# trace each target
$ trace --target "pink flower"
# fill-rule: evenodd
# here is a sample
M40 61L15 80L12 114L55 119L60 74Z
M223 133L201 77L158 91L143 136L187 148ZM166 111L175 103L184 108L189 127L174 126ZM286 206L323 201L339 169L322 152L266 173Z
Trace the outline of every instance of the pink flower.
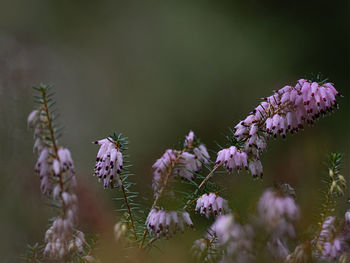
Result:
M170 237L180 230L180 231L184 232L184 226L194 227L188 212L182 212L174 211L168 212L157 208L153 208L150 212L147 218L146 223L147 228L151 235L158 237L163 237L161 236Z
M120 176L123 165L123 157L121 152L119 148L117 148L116 144L112 142L114 140L111 138L107 138L94 142L99 145L101 145L97 155L95 168L94 170L96 175L100 181L104 180L104 187L107 188L107 187L114 188L115 183L119 184Z
M210 194L205 194L200 197L197 201L195 210L200 212L200 214L205 214L208 219L210 215L212 215L211 214L215 216L223 214L229 211L228 204L227 200L223 199L222 197L218 196L214 193L208 193Z

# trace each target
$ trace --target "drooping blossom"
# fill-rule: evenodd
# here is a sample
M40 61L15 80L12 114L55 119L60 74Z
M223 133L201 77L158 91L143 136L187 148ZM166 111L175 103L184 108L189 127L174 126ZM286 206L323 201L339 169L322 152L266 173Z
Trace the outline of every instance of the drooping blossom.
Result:
M77 196L73 193L65 192L61 193L64 209L64 214L56 218L53 222L51 227L47 231L45 237L46 245L44 250L44 254L49 257L61 259L71 250L73 245L79 245L75 247L80 250L84 242L83 235L79 234L79 242L74 236L74 230L77 224L77 219L78 201Z
M300 215L300 211L293 198L284 195L272 189L269 189L264 192L259 201L257 209L258 215L258 223L262 225L266 230L274 238L282 238L287 236L291 237L295 237L295 232L293 224L298 219Z
M347 211L345 214L345 222L348 224L350 224L350 211Z
M206 238L201 238L197 240L195 240L193 245L191 249L191 253L196 262L200 262L211 263L218 262L220 258L222 256L217 250L217 239L214 235L214 237Z
M154 195L157 196L160 190L163 185L165 178L167 174L172 172L171 170L177 158L177 152L173 150L170 149L166 150L162 157L157 160L153 165L152 167L154 171L153 172L153 177L152 186L154 191Z
M227 200L223 199L222 197L218 196L214 193L208 193L210 194L205 194L200 197L197 201L195 210L199 212L202 214L206 215L208 219L210 215L214 215L215 216L223 214L229 211L228 204Z
M239 170L243 168L248 169L248 165L247 161L248 155L244 152L240 152L235 146L231 146L231 147L222 150L218 152L216 163L217 164L223 163L228 170L230 171L235 170Z
M235 262L246 263L254 261L254 257L252 253L253 245L252 239L254 235L254 231L250 225L241 225L235 222L233 215L222 215L224 216L219 216L210 228L208 232L209 235L217 237L217 242L225 251L222 260L219 262Z
M194 174L199 171L202 167L203 163L208 165L210 157L206 148L204 144L198 144L195 137L193 132L191 130L189 134L185 140L185 149L181 151L171 149L167 149L163 155L152 165L153 171L153 180L152 184L155 196L157 196L160 190L164 184L167 178L177 176L181 178L190 180L194 179Z
M97 155L95 169L94 167L95 174L99 180L104 182L104 187L107 188L107 187L114 188L115 184L119 183L121 172L123 165L123 157L121 152L112 138L111 137L96 141L95 144L101 145Z
M126 223L122 222L119 222L114 225L114 237L116 241L118 241L125 237L126 236L128 231L128 227Z
M274 92L274 94L266 98L243 120L238 123L235 127L235 134L236 140L240 142L240 149L234 149L230 148L222 150L218 153L217 163L222 163L229 171L241 169L241 166L234 163L235 157L227 153L235 151L246 154L246 159L249 164L249 169L253 176L262 175L262 166L259 160L261 152L266 151L267 145L267 140L272 136L276 137L278 135L285 137L288 132L292 133L296 132L307 124L312 124L316 119L337 107L336 97L338 92L331 83L320 84L316 82L312 82L301 78L295 86L286 86Z
M35 127L37 124L39 120L40 115L40 111L38 110L33 110L28 116L27 120L27 124L29 128L35 128Z
M41 151L35 166L35 170L38 174L40 178L41 182L41 183L40 187L43 194L48 194L52 191L53 183L53 173L52 160L52 156L51 149L47 147L46 147L41 150Z
M150 212L147 218L146 223L147 228L150 234L157 237L170 237L174 235L178 231L184 232L185 226L193 227L192 221L188 212L184 211L183 212L177 211L165 211L161 209L155 208L150 211Z
M319 253L316 253L316 257L322 260L329 262L337 262L344 253L350 253L350 224L346 223L337 228L336 229L335 222L335 217L329 215L322 224L321 230L318 239L315 239L316 244L315 245Z

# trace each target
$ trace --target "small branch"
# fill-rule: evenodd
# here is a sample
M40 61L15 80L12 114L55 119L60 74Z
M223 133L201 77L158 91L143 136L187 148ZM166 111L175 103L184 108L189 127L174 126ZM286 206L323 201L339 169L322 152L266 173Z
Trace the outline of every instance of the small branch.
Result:
M184 148L172 163L170 167L169 168L168 173L167 173L165 178L164 183L158 193L152 205L151 210L156 206L160 198L168 183L170 176L172 173L172 171L175 166L180 159L183 153L187 151L189 148L187 147L185 148ZM144 232L143 237L141 243L139 247L142 248L146 238L148 231L147 227Z
M222 164L223 163L218 163L220 164L216 164L212 170L211 170L207 176L201 183L198 187L196 191L197 192L202 188L214 173Z
M145 245L143 248L145 248L149 246L159 239L160 238L156 237L152 239L147 243Z
M47 119L48 130L49 130L51 141L55 156L54 156L59 162L58 150L57 143L56 145L56 140L52 123L52 119L50 114L47 102L46 91L45 89L41 89L43 101L43 108L45 112ZM59 181L60 189L61 189L60 193L61 195L64 190L64 185L62 173L61 171L58 176L59 177ZM65 204L63 198L61 198L62 205L63 215L65 214Z
M129 203L127 197L126 193L125 188L121 180L119 180L120 182L121 188L123 195L124 201L126 205L128 212L132 227L134 236L136 241L137 240L138 240L137 234L135 228L135 226L132 214Z

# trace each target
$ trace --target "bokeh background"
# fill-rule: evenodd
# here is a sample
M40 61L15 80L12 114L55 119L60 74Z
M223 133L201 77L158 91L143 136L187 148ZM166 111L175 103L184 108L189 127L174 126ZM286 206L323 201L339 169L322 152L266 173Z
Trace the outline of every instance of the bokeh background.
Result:
M118 217L115 211L118 204L110 200L115 194L111 191L103 191L92 175L96 150L91 141L104 137L115 130L129 136L131 157L139 192L151 197L152 163L169 147L174 147L191 128L212 150L217 150L215 142L224 143L224 135L258 103L260 98L287 84L295 84L297 79L322 72L345 97L339 100L340 109L299 134L270 142L268 152L263 155L264 181L255 181L247 174L221 176L216 178L227 186L226 195L234 212L243 217L253 211L262 190L276 182L287 182L295 187L303 215L302 222L305 227L314 220L320 200L319 192L326 154L332 151L343 152L345 156L343 173L349 178L349 7L347 1L151 1L86 1L2 0L0 11L0 186L0 262L16 262L28 243L42 242L51 212L39 190L39 179L33 172L35 158L32 153L32 132L26 128L26 117L33 107L31 87L42 82L55 85L57 105L61 113L60 121L65 127L62 143L72 151L80 187L82 229L94 232L110 232ZM192 231L163 245L163 250L171 255L167 260L173 263L185 258L189 245L202 235L202 231ZM339 205L344 209L345 201Z

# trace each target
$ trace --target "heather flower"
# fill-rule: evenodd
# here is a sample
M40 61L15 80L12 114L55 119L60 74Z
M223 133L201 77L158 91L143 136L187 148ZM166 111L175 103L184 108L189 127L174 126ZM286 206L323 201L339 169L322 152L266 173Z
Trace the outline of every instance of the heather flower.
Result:
M33 110L29 115L27 119L27 123L28 127L32 128L36 128L35 127L39 120L40 115L40 111L38 110Z
M154 171L153 174L153 179L152 186L154 191L154 195L157 196L159 191L163 185L166 174L171 172L171 168L174 164L175 161L177 157L177 152L173 150L169 149L167 150L166 150L162 157L157 160L153 165L152 167Z
M174 211L168 212L161 209L154 208L150 212L147 218L146 223L147 228L150 234L154 236L159 237L165 236L166 237L170 237L180 230L180 231L184 232L184 226L194 227L188 212L182 212Z
M209 234L213 236L214 234L217 238L217 241L219 245L225 249L225 255L221 262L232 262L234 259L234 262L251 262L255 259L252 253L253 246L252 242L252 238L254 234L252 229L249 225L243 226L235 222L233 215L225 215L223 216L219 216L209 230Z
M127 225L125 225L127 224L123 222L119 222L114 225L114 236L116 241L118 241L122 239L122 238L126 236L128 229Z
M187 152L183 152L180 157L177 165L173 170L173 174L185 179L192 180L194 179L194 173L198 172L201 167L201 162L197 159L195 155Z
M345 214L345 220L347 224L350 224L350 211L347 211Z
M40 187L43 194L49 194L52 190L53 184L52 180L52 175L53 169L51 164L52 162L52 153L50 153L51 149L46 147L41 150L41 151L35 166L35 170L38 174L40 178L41 182L41 183Z
M70 252L74 252L76 251L80 253L83 253L84 251L85 237L84 233L83 233L80 231L76 231L75 236L74 234L74 239L69 242L68 249Z
M154 191L154 195L157 196L161 188L165 182L167 177L175 177L177 176L183 179L192 180L194 179L194 174L199 171L202 167L203 163L208 165L210 157L206 148L205 145L197 143L194 133L190 131L189 135L186 136L185 143L185 149L181 151L171 149L167 149L163 155L152 165L153 171L153 179L152 186Z
M243 168L248 169L247 159L247 155L245 152L241 152L234 146L229 147L231 148L224 149L218 152L216 163L217 164L223 163L224 165L230 172L235 169L238 170Z
M74 229L77 223L77 217L78 203L77 196L74 194L66 192L61 193L64 209L64 214L56 218L53 222L51 227L47 231L45 237L46 245L44 250L44 254L49 257L61 259L70 251L75 247L81 252L84 241L85 243L83 234L79 231L76 232L76 239L73 235Z
M286 234L291 237L294 237L295 235L293 224L299 217L300 212L298 207L295 203L294 199L288 196L284 196L271 189L267 189L263 194L258 203L258 223L264 226L269 233L275 238L284 237Z
M307 263L312 262L311 247L308 241L297 246L293 252L287 256L286 261L286 263Z
M211 214L215 216L223 214L228 211L229 211L227 200L223 199L222 197L218 196L214 193L208 193L210 194L205 194L200 197L197 201L195 210L200 212L200 214L205 215L208 219Z
M194 258L197 262L218 262L219 257L222 256L218 249L217 244L217 238L214 236L212 236L208 238L202 238L194 241L194 243L191 249L191 252Z
M185 146L189 148L191 147L194 141L194 132L192 131L191 130L187 136L186 135L185 142Z
M119 184L121 172L123 165L123 159L122 154L118 146L111 137L96 141L95 144L101 145L97 155L95 169L94 168L95 174L99 180L104 182L104 186L105 188L109 187L113 189L116 182Z
M319 253L316 253L316 257L318 257L323 260L331 261L335 261L339 259L344 253L350 251L350 247L349 243L350 239L350 225L346 223L338 229L336 229L335 224L335 217L330 216L325 219L322 225L320 234L318 239L316 239L317 243L315 244L318 249Z
M249 164L249 169L253 176L262 175L262 167L259 158L260 153L266 150L267 144L267 140L272 136L276 137L278 135L285 137L288 132L293 133L304 127L305 124L312 124L317 118L326 113L331 111L337 106L336 97L339 94L331 83L320 84L315 82L311 82L301 78L295 86L286 86L277 91L272 95L266 98L243 120L235 126L235 139L243 144L239 149L231 147L220 151L217 158L217 164L222 163L229 171L242 169L240 165L236 165L232 159L236 159L229 152L244 152L247 156L245 158Z

